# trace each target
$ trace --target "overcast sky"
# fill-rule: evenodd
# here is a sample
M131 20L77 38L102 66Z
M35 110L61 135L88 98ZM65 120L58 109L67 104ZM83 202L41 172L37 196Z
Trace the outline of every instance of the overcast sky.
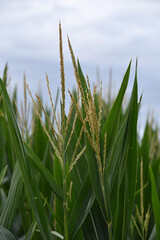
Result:
M54 83L55 89L59 84L59 70L58 66L59 62L58 39L58 25L60 19L63 30L64 55L66 66L66 70L70 78L68 81L72 89L73 81L71 72L71 63L70 56L67 45L67 33L69 36L76 56L78 56L86 74L89 73L94 82L95 77L96 67L99 67L103 82L108 78L109 68L112 67L113 77L117 86L119 86L130 59L133 59L133 72L137 56L139 60L139 67L138 74L139 88L141 92L143 91L143 110L146 115L148 107L155 109L155 112L160 111L160 96L159 92L160 88L160 1L142 0L83 0L79 1L71 0L48 0L44 1L40 0L30 0L26 1L18 0L0 0L0 75L2 75L4 66L7 60L10 72L14 84L18 84L20 91L22 87L22 81L23 71L25 70L28 77L29 84L34 88L40 81L42 84L46 71L50 73L51 79L55 78Z

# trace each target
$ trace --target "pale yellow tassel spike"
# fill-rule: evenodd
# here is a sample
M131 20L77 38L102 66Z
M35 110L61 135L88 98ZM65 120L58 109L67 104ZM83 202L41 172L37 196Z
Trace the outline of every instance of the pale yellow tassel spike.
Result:
M47 136L50 142L50 143L54 150L61 163L63 169L63 163L61 154L55 145L50 136L46 128L40 115L37 107L31 92L28 86L28 83L26 86L28 91L33 103L34 107L36 113L39 118L42 125L43 129Z
M107 133L105 133L104 143L104 147L103 158L103 174L105 169L106 163L106 151L107 137Z
M71 102L68 115L67 119L65 132L67 133L67 132L70 122L72 116L73 110L73 105Z
M38 95L36 93L36 98L37 98L40 105L42 109L42 110L44 113L48 123L49 124L54 138L55 142L57 142L57 138L58 134L57 133L53 127L51 122L46 112L40 99Z
M79 77L79 75L77 67L75 58L72 47L68 36L68 43L71 56L72 62L74 69L75 77L77 82L78 88L80 90L82 101L86 112L87 108L87 105L83 90Z
M99 97L99 111L98 118L96 113L95 111L96 116L95 116L97 119L97 123L96 130L97 128L96 135L97 133L96 139L98 147L99 155L100 153L100 139L101 125L101 121L102 107L102 83L101 81L101 85ZM103 166L103 170L104 168L106 166ZM104 137L106 138L106 136ZM106 139L104 140L106 141ZM96 109L95 110L96 112Z
M101 128L101 124L102 114L102 82L101 80L101 84L99 96L99 109L98 124L98 129L99 129L98 134L98 138L100 141L100 136L99 136Z
M65 151L66 151L69 145L72 138L73 134L75 130L76 123L78 114L76 113L78 112L76 112L74 120L72 127L72 128L69 139L66 146Z
M85 123L86 125L86 122L83 118L77 105L73 96L70 91L68 91L70 95L72 101L75 107L78 114L80 120L84 128L84 132L85 132L90 143L93 149L94 149L94 145L92 141L89 133L87 129Z
M21 100L21 113L23 125L24 125L25 121L24 113L23 104Z
M69 190L69 197L71 203L72 198L71 200L72 192L73 182L71 180Z
M79 147L82 136L84 129L83 125L82 127L79 135L78 141L77 141L75 149L73 154L72 157L71 163L74 162L75 157L77 153L78 147Z
M61 23L59 23L59 41L60 57L60 62L61 78L61 84L62 100L62 125L63 135L65 132L65 81L64 66L63 53L62 38L62 34Z
M69 39L69 36L68 38L68 44L71 56L72 62L74 68L76 80L79 81L79 76L76 62L75 58L71 44L71 43Z
M50 99L52 109L54 118L56 123L56 124L59 134L61 134L61 132L57 119L54 107L51 93L49 83L49 79L47 74L46 72L46 77L47 87Z
M148 207L148 210L145 216L144 228L145 232L145 238L147 238L148 227L150 218L150 204Z
M26 119L27 124L29 120L30 108L30 103L28 103L28 108L26 118Z
M136 228L138 233L141 238L142 240L143 238L143 237L137 224L133 216L132 215L132 220Z
M74 160L70 166L69 172L71 172L74 166L74 164L75 166L78 161L82 156L86 150L86 146L85 145L79 154L78 153L76 159Z
M88 74L86 78L87 79L87 83L89 92L89 99L93 98L92 97L90 84Z
M19 125L21 130L23 140L24 138L24 131L22 122L18 108L16 101L14 101L14 103L15 105L18 118Z
M87 98L88 104L86 111L85 109L86 117L86 118L90 127L91 136L94 143L95 139L95 132L94 125L94 121L92 113L92 103L90 98L89 100L89 94L87 94Z

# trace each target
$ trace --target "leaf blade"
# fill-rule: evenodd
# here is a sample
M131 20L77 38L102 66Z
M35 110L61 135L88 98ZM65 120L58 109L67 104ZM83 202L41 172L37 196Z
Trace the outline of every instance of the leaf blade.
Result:
M7 240L16 240L12 233L10 232L5 228L1 226L0 227L0 239Z
M88 173L84 180L82 185L78 196L72 210L69 220L69 227L70 239L74 239L78 231L82 225L85 219L91 208L94 201L94 197L93 192L91 187L91 183Z
M7 166L5 166L2 170L0 174L0 186L2 182L7 170Z
M0 217L0 224L4 227L8 229L10 229L11 226L13 222L14 217L16 213L21 195L22 194L23 180L20 171L19 167L18 162L16 162L13 173L11 181L11 183L7 199L4 207Z
M8 121L13 145L18 161L21 171L24 182L28 195L29 200L34 214L42 235L45 240L52 240L52 238L49 221L42 203L40 193L32 170L29 165L21 135L17 124L15 115L6 89L2 80L0 78L0 86L2 91L4 102L5 111L7 116Z
M160 239L160 202L158 197L158 193L157 193L155 180L151 166L149 166L149 170L151 182L152 197L152 201L154 214L156 226L157 239Z
M49 171L42 163L38 157L29 146L27 143L24 143L26 151L30 158L29 158L36 167L46 179L50 185L52 189L57 196L60 200L63 200L63 194L62 190L59 186L54 179L54 178Z

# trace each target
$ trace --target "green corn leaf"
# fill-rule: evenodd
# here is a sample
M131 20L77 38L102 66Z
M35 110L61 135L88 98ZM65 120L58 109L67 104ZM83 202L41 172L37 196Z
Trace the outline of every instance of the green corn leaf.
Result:
M102 192L102 188L100 180L100 173L98 164L97 159L90 143L87 137L88 136L85 136L86 152L88 168L91 181L95 196L100 205L104 212L105 215L104 201ZM81 84L86 102L88 102L87 96L88 90L87 84L82 71L79 61L78 62L78 71ZM82 101L83 116L85 119L85 112L83 104L83 102ZM87 123L86 126L89 132L89 127Z
M147 185L144 190L143 195L143 202L144 208L146 211L149 205L150 205L152 200L151 199L151 185L149 173L150 156L151 142L150 131L150 127L148 121L147 122L145 128L144 133L141 144L140 143L139 152L139 159L142 159L143 161L143 182L146 183L147 183ZM140 162L139 165L137 180L137 186L139 190L140 184ZM140 206L140 204L139 193L136 197L136 204Z
M8 129L7 130L7 125L6 123L4 107L2 95L1 88L0 91L0 172L5 169L6 163L10 168L9 162L6 162L7 158L6 157L6 152L8 156L9 155L8 148L9 144L9 140L6 135L7 135L6 133ZM1 186L1 182L0 184Z
M77 61L78 63L78 69L79 77L83 91L84 95L86 99L87 102L87 97L88 89L86 81L84 76L80 65L79 60Z
M86 135L85 139L86 145L86 153L87 157L88 169L92 184L92 187L94 191L95 196L102 209L103 209L105 215L105 213L104 201L103 196L102 189L100 180L100 176L98 162L96 158L95 154L87 137Z
M62 190L59 186L54 179L54 178L47 168L46 168L37 156L32 150L27 143L24 143L26 151L29 156L29 158L36 167L38 170L38 172L39 170L45 179L46 177L46 179L50 185L52 189L56 195L60 200L63 200L63 194Z
M39 228L44 240L52 240L51 230L50 228L49 221L46 214L44 207L42 203L40 193L32 170L29 165L26 153L22 139L21 135L20 134L13 109L6 89L4 85L2 80L0 78L0 84L3 96L4 103L6 114L7 114L8 122L11 134L13 145L17 158L25 186L27 191L29 200Z
M0 219L0 224L4 227L8 229L10 229L19 204L20 198L22 193L23 181L19 167L17 162L15 165L12 177L9 191L7 199L5 203L5 205L1 214Z
M7 166L4 168L3 169L0 174L0 186L2 182L7 170Z
M44 166L49 169L52 169L52 162L50 154L49 147L50 146L49 141L48 144L47 142L44 150L43 157L44 158L39 157L37 153L35 153L33 148L32 147L31 145L30 147L28 143L28 145L33 152L39 159ZM44 182L42 178L41 179L42 175L41 172L40 173L38 170L37 175L36 177L38 184L40 184Z
M105 175L104 175L106 198L106 200L109 194L109 202L111 206L112 216L112 220L114 231L114 239L126 239L127 237L131 216L134 200L135 186L136 182L137 168L137 114L138 110L137 87L137 66L136 71L134 84L132 92L132 95L129 106L123 118L122 124L115 140L111 151L108 156L108 166L105 170Z
M7 80L8 70L8 63L6 63L3 74L3 82L5 86L7 86L7 82L8 78Z
M16 240L12 233L10 232L5 228L1 226L0 227L0 239L3 240Z
M99 205L97 201L95 200L90 212L87 217L83 225L83 231L84 239L87 240L104 240L108 239L108 230L105 219L104 218L101 210Z
M57 239L62 239L63 240L64 238L64 236L63 236L59 233L55 231L52 231L52 234L57 237L59 238Z
M149 170L151 182L152 196L152 201L154 216L155 217L156 229L157 239L160 239L160 202L159 200L157 191L156 186L155 180L151 166L149 166Z
M112 143L117 133L118 128L119 124L119 120L121 112L123 99L125 94L129 79L130 72L131 62L130 62L122 82L119 92L113 105L107 118L105 123L103 127L102 134L104 136L106 132L107 134L107 144L106 148L107 150L107 154L110 150L111 145L112 147Z
M137 66L136 64L136 69L135 78L129 109L126 128L124 139L125 151L124 174L121 186L120 185L119 198L119 217L118 217L120 222L122 218L123 219L122 224L118 224L118 230L116 231L116 235L118 238L121 234L121 239L127 239L128 232L131 219L131 215L133 210L134 198L136 182L137 174L137 165L138 161L137 154L137 118L138 110L137 77Z
M9 143L7 142L6 144L5 128L6 130L5 126L5 122L4 111L2 110L3 106L1 106L1 100L0 103L0 156L1 158L0 163L1 161L0 168L0 173L3 169L4 171L4 169L6 165L6 159L5 146ZM1 93L0 95L1 97Z
M105 169L104 174L104 178L106 193L106 199L109 192L112 192L113 188L114 185L118 183L116 182L115 184L116 177L117 179L117 174L121 173L120 172L119 170L121 165L123 164L121 157L122 159L122 150L124 145L123 140L124 140L125 132L127 121L128 120L124 119L123 123L119 130L116 138L113 144L112 150L109 155L108 158L107 166ZM119 184L120 186L120 181ZM122 174L123 176L123 173Z
M48 139L45 133L40 121L38 117L36 116L35 120L34 120L35 122L34 123L36 127L35 129L34 136L34 143L32 147L36 155L41 159L42 159L45 151L46 145L48 141ZM43 138L43 142L42 140Z
M32 240L34 233L36 229L37 224L36 221L33 221L33 222L30 227L25 237L25 240Z
M59 219L60 220L55 219L55 223L56 229L58 232L63 233L64 229L64 218L63 203L64 202L60 201L59 200L55 195L54 202L54 211L57 217L58 215ZM59 159L56 155L55 153L54 155L53 164L54 162L53 171L53 175L56 182L61 188L62 190L63 188L63 173L62 166Z
M127 141L128 139L128 143L129 149L128 147L127 164L127 172L128 186L128 190L129 196L128 194L129 199L128 200L130 207L130 213L128 214L131 214L133 206L135 191L136 182L137 172L137 165L138 161L137 150L138 147L137 142L137 129L138 109L138 97L137 78L137 64L136 62L136 66L135 79L132 94L131 99L129 112L128 119L127 132L128 130L128 136Z
M154 225L154 226L150 235L150 236L148 240L156 240L156 225Z
M78 196L71 212L71 214L69 220L69 229L70 239L73 240L75 237L78 231L82 225L92 206L95 198L92 189L90 179L88 173L85 178L81 188Z
M72 179L74 183L73 187L74 187L76 195L78 193L81 186L81 184L88 170L86 155L84 153L83 156L80 158L83 158L83 160L79 159L79 160L74 166L71 172ZM72 164L71 161L73 154L73 150L74 148L75 150L78 139L79 134L80 135L81 128L83 127L78 115L76 122L75 128L71 139L66 152L66 157L69 162L69 164ZM66 144L69 140L73 129L73 124L75 117L76 112L75 108L73 108L72 115L68 128L66 134L66 139L65 137ZM82 136L81 141L77 150L77 155L83 149L84 143L84 139ZM75 96L75 100L76 98L78 96Z
M119 218L119 193L120 187L124 173L124 167L126 159L125 155L127 150L124 144L125 131L127 122L126 118L125 118L123 123L114 142L111 153L109 155L108 163L108 167L105 168L104 175L105 194L106 198L105 197L106 204L108 208L108 212L111 212L112 218L112 223L115 229L115 225L117 221Z
M137 175L137 165L138 161L137 152L137 120L138 108L137 87L137 65L136 67L136 72L134 86L133 88L129 111L127 125L127 133L126 131L125 136L127 143L126 152L127 150L126 161L126 166L124 178L124 199L125 199L123 208L124 208L125 212L126 213L122 212L121 213L123 217L123 224L122 239L126 239L128 234L130 222L131 220L131 216L133 209L135 191ZM120 193L121 195L121 191L120 189Z

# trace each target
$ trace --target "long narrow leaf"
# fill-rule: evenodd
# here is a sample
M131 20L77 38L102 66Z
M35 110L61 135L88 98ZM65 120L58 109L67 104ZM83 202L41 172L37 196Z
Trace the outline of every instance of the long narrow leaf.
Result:
M7 170L7 166L4 168L3 169L0 174L0 186L2 182Z
M158 197L157 188L156 190L156 185L154 177L151 166L149 166L149 170L151 182L152 196L152 202L154 214L156 226L157 239L160 239L160 202Z
M100 175L98 167L98 162L96 158L95 154L87 137L86 135L85 139L86 145L86 153L87 157L88 169L92 184L92 187L94 191L95 196L97 200L104 212L105 215L105 213L104 202L102 190L100 179Z
M114 138L115 138L118 128L119 123L119 119L122 107L123 97L124 99L124 94L125 94L128 83L130 73L131 61L128 67L122 82L119 92L115 101L108 116L103 128L102 133L103 137L107 132L107 147L106 145L107 153L110 149L110 147Z
M44 207L42 203L40 193L32 170L29 165L26 153L20 132L17 124L16 119L10 100L6 89L4 85L2 80L0 78L0 84L3 96L5 109L7 116L10 130L14 149L18 160L22 175L24 182L28 195L29 200L38 225L42 235L45 240L52 240L51 230L50 228L49 221L46 214Z
M47 168L45 167L37 156L32 150L27 143L24 143L26 151L29 156L29 158L36 167L46 179L50 185L52 189L56 195L60 200L63 200L63 194L62 190L55 181L54 178Z
M87 240L104 240L108 239L108 229L106 225L106 222L104 218L101 210L99 205L97 201L95 200L91 210L86 219L83 225L83 229L84 239Z
M122 182L119 193L120 193L119 198L119 215L118 219L123 219L123 224L118 224L118 229L120 229L116 231L118 238L120 236L118 233L122 233L121 238L122 239L127 239L128 232L131 219L131 216L133 209L134 198L136 182L137 170L137 165L138 161L137 154L137 121L138 107L137 86L137 64L136 67L135 79L132 94L130 103L125 134L124 139L124 144L127 148L124 148L125 153L124 162L124 167L122 164L122 169L120 169L123 174L123 168L124 170L124 174Z
M63 236L59 233L55 231L52 231L52 234L56 236L60 239L64 239L64 236Z
M14 217L16 213L19 203L22 192L23 182L22 176L19 168L18 161L15 165L12 177L9 191L7 199L5 203L5 205L1 214L0 220L0 224L4 227L8 229L10 229L11 226L13 222Z
M137 78L135 74L135 79L130 103L125 115L123 117L122 125L118 132L117 136L113 144L113 146L108 156L108 168L105 169L105 173L104 178L105 184L106 200L109 196L109 202L111 206L112 216L112 220L114 231L114 239L126 239L127 237L131 216L134 200L135 187L137 170L137 113L138 109L137 96ZM136 73L137 75L137 68Z
M37 224L35 220L31 225L25 237L25 240L32 240L34 233L36 229Z
M6 229L4 227L0 226L0 239L3 240L16 240L12 233L10 232Z
M93 204L95 198L92 190L91 183L88 173L87 176L85 178L81 188L78 196L77 197L76 201L72 210L69 220L69 227L70 239L73 240L78 231L82 225Z
M150 236L148 240L156 240L156 225L154 225L154 226L150 235Z

